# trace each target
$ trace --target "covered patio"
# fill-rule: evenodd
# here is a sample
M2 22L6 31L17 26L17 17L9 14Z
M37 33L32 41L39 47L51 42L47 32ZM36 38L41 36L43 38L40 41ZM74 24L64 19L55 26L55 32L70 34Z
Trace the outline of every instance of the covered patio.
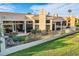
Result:
M25 33L30 32L33 28L33 22L31 21L3 21L3 26L5 33Z

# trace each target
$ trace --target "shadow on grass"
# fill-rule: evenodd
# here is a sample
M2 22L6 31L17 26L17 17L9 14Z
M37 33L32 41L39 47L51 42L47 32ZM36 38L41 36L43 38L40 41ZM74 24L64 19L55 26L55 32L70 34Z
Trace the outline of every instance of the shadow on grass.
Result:
M30 56L42 51L53 50L54 49L58 49L64 47L64 46L73 45L72 43L65 43L65 41L69 40L67 39L59 38L59 39L47 42L33 47L26 49L25 49L21 51L20 51L10 54L10 55L14 56L12 55L17 56ZM73 36L72 35L72 37L73 37Z

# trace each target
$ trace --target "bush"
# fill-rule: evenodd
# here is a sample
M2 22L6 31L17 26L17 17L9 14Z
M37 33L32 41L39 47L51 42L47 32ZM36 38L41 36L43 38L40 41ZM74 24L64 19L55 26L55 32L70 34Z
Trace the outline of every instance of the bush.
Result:
M9 35L10 38L14 41L18 41L18 37L15 35Z
M17 40L20 41L25 41L26 37L27 36L17 36Z
M0 45L2 43L1 39L0 41Z
M79 27L79 23L77 23L76 26Z
M63 30L62 29L61 34L64 34L65 32L65 30Z
M31 34L26 37L26 42L30 42L34 41L42 39L41 38L41 36L39 34L35 35L33 34Z
M43 35L47 35L48 33L48 31L46 30L44 30L40 33Z
M42 30L34 29L30 32L33 34L41 33L41 31Z

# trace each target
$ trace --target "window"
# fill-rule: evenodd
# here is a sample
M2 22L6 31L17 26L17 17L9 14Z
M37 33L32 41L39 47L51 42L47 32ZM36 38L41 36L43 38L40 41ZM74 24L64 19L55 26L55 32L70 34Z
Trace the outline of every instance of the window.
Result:
M39 25L35 25L35 29L39 29Z
M12 21L3 21L3 23L12 23Z
M69 22L67 28L70 28L70 24Z
M68 23L68 26L70 26L70 23Z
M77 22L77 20L74 21Z
M23 23L23 21L12 21L18 23Z
M39 20L35 20L35 23L39 23Z
M67 21L70 22L70 20Z
M32 23L32 21L26 21L27 25L29 23Z
M32 21L29 21L29 23L32 23Z
M63 21L62 24L64 26L66 26L66 21Z
M56 28L56 30L61 30L61 28Z
M50 30L50 25L46 25L46 30Z
M61 23L60 22L56 22L56 25L61 25Z
M50 23L50 20L46 20L46 23Z

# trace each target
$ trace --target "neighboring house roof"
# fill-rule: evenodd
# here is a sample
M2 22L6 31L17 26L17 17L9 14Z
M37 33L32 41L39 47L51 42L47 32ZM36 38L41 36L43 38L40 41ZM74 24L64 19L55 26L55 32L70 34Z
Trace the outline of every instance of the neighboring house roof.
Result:
M55 22L60 21L64 21L66 20L62 17L54 17L53 21Z
M0 12L0 14L4 15L3 14L5 15L6 14L14 14L25 15L24 13L20 13L8 12Z

